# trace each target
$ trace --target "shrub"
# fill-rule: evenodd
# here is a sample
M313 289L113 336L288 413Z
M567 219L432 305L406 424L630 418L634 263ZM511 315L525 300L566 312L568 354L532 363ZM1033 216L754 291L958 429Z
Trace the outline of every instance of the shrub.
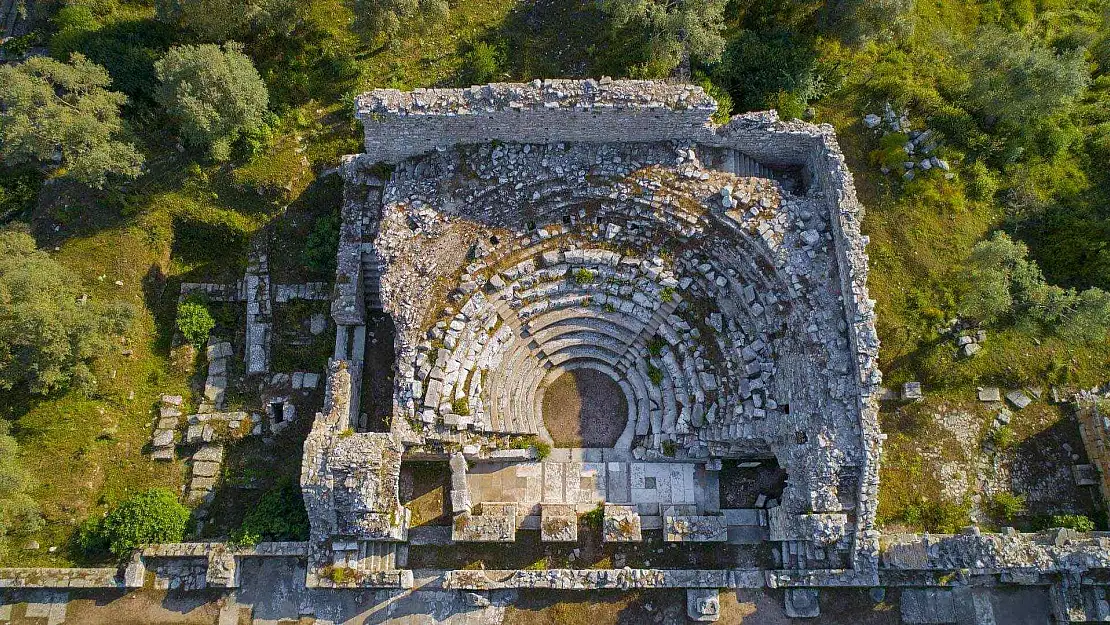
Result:
M1055 515L1050 518L1049 527L1069 528L1081 532L1090 532L1095 530L1095 523L1088 517L1084 515L1072 514L1066 514L1064 515Z
M654 337L647 345L649 353L652 357L659 357L667 343L660 337Z
M257 504L248 511L240 528L232 532L232 539L237 545L252 545L262 541L302 541L308 539L309 525L299 485L292 478L283 478L265 492Z
M129 498L112 510L102 519L91 519L84 524L79 535L79 543L88 550L106 549L118 557L124 557L140 545L168 542L180 542L184 536L190 513L188 509L179 502L175 494L164 488L153 488Z
M207 341L210 333L215 325L215 321L208 309L204 304L196 300L186 300L179 305L177 312L176 324L181 333L190 344L199 347L204 345Z
M580 268L575 271L573 275L575 282L580 285L586 285L594 282L596 278L595 274L590 269Z
M663 372L657 367L653 365L649 364L648 367L648 375L649 379L654 385L658 386L662 383L663 377Z
M467 397L461 397L455 399L452 404L452 410L459 415L466 416L470 415L469 402Z
M677 450L677 444L672 440L664 440L661 446L663 455L669 457L675 457Z
M1016 436L1012 428L1008 426L1004 426L992 431L989 438L996 448L1000 450L1007 450L1013 447L1016 442Z
M601 527L604 519L604 502L599 502L595 508L581 515L582 522L590 527L599 528Z
M485 42L479 42L468 52L465 58L466 69L472 84L480 84L492 82L500 72L500 63L498 49Z
M1024 495L1017 495L1011 492L1006 491L997 493L991 497L990 503L990 507L994 515L1006 521L1012 521L1019 515L1025 512L1026 508L1026 500Z
M663 303L670 303L674 301L675 291L674 287L664 287L660 292L660 298Z

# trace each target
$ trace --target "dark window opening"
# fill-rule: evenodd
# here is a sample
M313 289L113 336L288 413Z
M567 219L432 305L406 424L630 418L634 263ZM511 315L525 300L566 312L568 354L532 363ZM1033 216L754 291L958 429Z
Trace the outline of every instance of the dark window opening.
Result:
M495 235L491 235L493 236L490 236L489 241L491 245L498 245L500 241L499 242L499 238Z
M284 402L271 402L270 407L272 417L275 423L281 423L284 419Z
M562 217L562 223L566 225L570 225L572 223L572 219L571 215L567 214Z

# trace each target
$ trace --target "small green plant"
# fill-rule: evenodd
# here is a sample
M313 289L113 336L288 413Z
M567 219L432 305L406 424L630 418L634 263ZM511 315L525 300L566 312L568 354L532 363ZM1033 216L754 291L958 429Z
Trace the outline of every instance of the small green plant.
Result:
M355 429L349 427L338 433L339 438L347 438L355 434Z
M455 399L452 404L452 408L455 413L462 416L466 416L470 415L469 401L467 397L461 397Z
M198 347L202 346L207 342L210 332L215 326L215 320L205 304L195 299L187 299L178 306L176 322L178 329L189 343Z
M1073 529L1079 532L1089 532L1094 531L1095 527L1094 521L1085 515L1071 514L1055 515L1050 518L1048 527L1056 527Z
M604 502L599 502L595 508L581 515L581 519L588 527L601 528L604 518Z
M552 449L549 443L538 441L533 446L537 459L541 461L550 456Z
M663 372L657 367L653 365L649 364L648 367L648 376L653 385L658 386L662 384L663 378Z
M575 271L573 275L576 283L580 285L592 284L596 280L596 276L594 272L588 269L580 268Z
M662 443L662 452L665 456L670 457L675 457L677 450L677 445L675 441L669 440L664 440Z
M989 436L989 439L996 449L1003 451L1011 449L1016 443L1016 435L1013 429L1007 424L992 431Z
M332 582L338 585L346 583L349 577L350 571L347 567L333 566L327 573Z
M606 303L603 308L607 313L612 313L616 312L616 308L613 304L609 303Z
M675 291L674 287L664 287L660 292L660 298L663 303L670 303L674 301Z
M657 357L661 356L663 350L667 343L660 337L654 337L647 345L649 353L652 357Z
M990 507L993 513L998 517L1006 521L1012 521L1026 510L1026 499L1024 495L1018 495L1007 491L994 494L990 501Z
M302 541L308 539L309 525L299 485L291 478L286 477L280 480L263 494L257 505L249 509L240 528L232 532L232 540L235 544L250 546L262 541Z

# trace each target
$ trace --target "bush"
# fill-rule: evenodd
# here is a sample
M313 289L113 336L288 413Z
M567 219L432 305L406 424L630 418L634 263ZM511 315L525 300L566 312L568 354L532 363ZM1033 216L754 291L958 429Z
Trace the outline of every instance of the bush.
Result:
M321 275L334 276L336 269L336 259L340 225L340 217L338 212L334 211L317 219L315 226L306 239L302 257L306 266Z
M1069 514L1063 515L1055 515L1050 518L1048 527L1053 528L1069 528L1081 532L1090 532L1095 530L1095 523L1088 517L1084 515Z
M102 519L89 519L81 528L78 540L80 545L88 551L106 550L119 557L125 557L136 548L148 544L171 542L179 542L183 539L190 515L189 510L179 502L175 494L164 488L153 488L129 498L112 510Z
M496 48L485 42L479 42L467 53L464 61L469 80L473 84L482 84L492 82L501 73L500 66L500 55Z
M178 328L187 341L194 346L201 347L207 342L209 335L215 325L215 321L208 309L204 304L197 300L186 300L178 306L176 323Z
M648 376L653 385L658 386L662 383L663 379L663 372L657 367L653 365L649 364L648 367Z
M573 275L576 283L580 285L584 285L592 283L595 281L596 277L594 273L588 269L580 268L575 271Z
M252 545L262 541L300 541L307 540L309 533L309 524L299 485L291 478L283 478L264 493L257 505L248 511L240 528L232 532L232 541L240 545Z
M1026 500L1024 495L1017 495L1011 492L999 492L992 496L990 503L990 509L995 516L1005 521L1011 522L1026 510Z
M462 416L468 416L470 413L468 398L462 397L454 400L452 404L452 408L455 413Z

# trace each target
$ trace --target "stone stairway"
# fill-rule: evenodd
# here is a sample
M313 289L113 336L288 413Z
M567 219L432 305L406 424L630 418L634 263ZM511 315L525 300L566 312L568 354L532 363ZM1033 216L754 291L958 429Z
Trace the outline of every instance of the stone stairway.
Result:
M358 551L357 570L364 572L374 572L392 570L407 566L408 545L404 543L381 541L360 541Z
M743 153L736 150L725 150L723 165L724 170L739 176L746 176L764 178L773 178L773 174L770 169Z
M365 302L367 310L378 312L383 311L380 287L380 279L382 271L382 264L375 249L370 244L366 244L363 249L362 256L362 264Z

